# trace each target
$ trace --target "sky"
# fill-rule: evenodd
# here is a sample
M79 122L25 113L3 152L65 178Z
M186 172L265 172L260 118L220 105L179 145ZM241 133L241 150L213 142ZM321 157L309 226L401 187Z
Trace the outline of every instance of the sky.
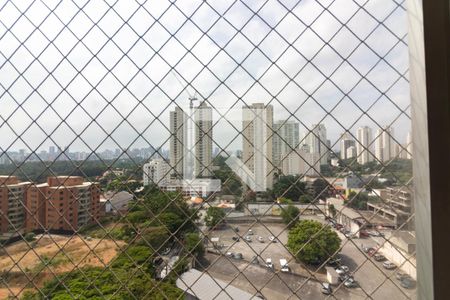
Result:
M31 151L55 144L63 147L70 144L71 150L88 151L119 148L168 147L169 112L177 105L186 108L191 94L213 106L214 132L214 146L231 151L241 148L241 106L261 102L274 105L274 120L290 119L300 123L300 131L304 133L311 129L313 124L324 123L333 144L346 129L355 135L357 127L367 125L374 129L391 124L395 129L395 139L404 144L410 125L408 70L407 26L405 9L392 0L362 1L358 0L246 1L197 1L193 0L163 1L40 1L23 0L0 2L0 151L24 148Z

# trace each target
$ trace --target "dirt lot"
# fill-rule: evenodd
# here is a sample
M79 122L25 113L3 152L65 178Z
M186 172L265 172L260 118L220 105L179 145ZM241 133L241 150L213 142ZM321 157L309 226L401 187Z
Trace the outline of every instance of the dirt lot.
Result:
M76 236L46 235L42 236L38 235L36 246L32 249L23 241L12 244L3 249L0 258L0 272L6 272L8 287L5 285L0 286L0 299L4 299L14 293L14 296L18 295L29 282L24 272L31 278L36 286L42 286L44 282L52 277L52 273L56 274L71 271L76 266L80 267L85 266L103 266L109 262L116 254L120 247L125 246L124 242L116 242L109 240L92 239L88 241ZM46 267L43 261L48 262Z
M255 256L259 257L260 264L263 264L267 258L271 258L274 265L275 270L280 270L280 259L286 259L292 272L301 275L309 277L314 270L309 271L295 261L293 257L285 246L287 242L287 231L284 224L270 223L266 223L265 225L259 224L252 225L248 224L234 224L223 229L212 232L208 237L219 237L219 244L224 244L221 248L222 253L230 252L242 254L244 260L249 261ZM250 227L253 233L251 242L246 242L242 237L248 234ZM325 274L317 273L313 275L319 280L325 280ZM268 238L270 235L277 237L277 243L270 242ZM240 242L233 241L232 237L240 235ZM258 235L264 238L264 243L257 240ZM234 227L238 227L240 231L236 234L233 229Z

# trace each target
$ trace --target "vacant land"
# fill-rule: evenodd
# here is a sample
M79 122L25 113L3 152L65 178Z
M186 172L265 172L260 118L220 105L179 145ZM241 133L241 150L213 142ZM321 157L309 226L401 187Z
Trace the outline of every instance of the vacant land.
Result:
M10 245L2 249L2 253L0 253L0 270L2 277L6 280L6 284L0 285L0 299L4 299L10 296L16 296L22 292L24 288L42 287L45 281L50 279L56 274L60 274L78 268L85 266L97 266L102 267L109 263L125 243L120 241L104 240L94 238L87 240L79 236L43 235L38 235L32 249L26 242L22 241Z

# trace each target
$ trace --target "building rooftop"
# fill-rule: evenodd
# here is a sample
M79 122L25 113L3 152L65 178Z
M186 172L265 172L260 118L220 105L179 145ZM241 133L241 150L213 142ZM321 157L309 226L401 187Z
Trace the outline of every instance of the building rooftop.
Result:
M219 300L237 299L241 300L254 299L258 299L258 298L247 292L226 283L220 280L216 279L205 273L203 273L195 269L191 269L181 275L179 279L176 282L177 287L183 290L184 292L189 294L202 300L210 300L214 299Z

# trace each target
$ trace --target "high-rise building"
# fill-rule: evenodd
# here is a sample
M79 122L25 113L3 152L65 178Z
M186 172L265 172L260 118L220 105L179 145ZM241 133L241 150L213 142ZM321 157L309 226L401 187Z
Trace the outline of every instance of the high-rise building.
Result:
M255 103L248 106L243 106L243 128L242 133L243 137L243 147L242 160L245 165L254 175L255 183L255 187L257 191L265 191L272 188L273 184L274 168L272 160L272 146L273 124L273 106L262 103Z
M383 162L383 140L382 138L383 134L383 130L379 128L376 131L374 143L375 145L375 157L378 163L379 162Z
M174 111L170 111L170 154L171 176L173 178L182 178L184 170L184 160L185 146L187 135L187 128L185 124L188 118L186 114L181 108L177 106Z
M170 177L170 166L165 160L160 158L156 158L143 165L143 183L145 187L149 184L155 184L159 186L163 186L166 185Z
M372 141L372 131L370 127L366 126L358 128L357 133L357 139L356 148L357 156L357 160L359 164L365 164L373 160L373 158L372 154L370 150L370 145Z
M314 153L319 154L320 160L320 164L324 165L328 163L329 155L329 151L326 128L324 124L313 124L310 132L305 135L304 143L308 145L310 149L310 153Z
M283 175L295 175L318 176L320 173L320 158L319 153L310 153L308 147L300 147L290 152L285 158L282 163L282 167Z
M385 162L390 160L398 156L397 150L396 143L393 137L394 135L394 131L392 127L388 126L382 129L381 128L377 129L375 139L375 156L378 161Z
M171 177L179 179L193 179L199 176L203 178L212 176L212 139L213 135L212 126L212 108L207 105L204 100L200 105L194 108L192 117L180 108L176 106L175 110L170 112L170 130L171 134L170 143L170 164L172 168Z
M394 131L392 127L385 127L383 131L382 137L383 147L383 161L388 161L396 157L396 155L395 151L396 147L395 148L396 143L393 137L394 133Z
M195 174L196 177L205 178L212 176L212 163L213 141L212 114L212 108L207 105L207 104L204 100L199 106L195 108L194 116L195 124L194 126L195 128Z
M16 176L0 176L0 232L5 238L17 235L19 232L23 233L25 220L25 203L27 195L27 190L31 183L29 182L20 182Z
M351 146L347 148L346 153L346 157L347 159L354 158L356 155L356 150L355 146Z
M27 211L26 212L26 231L39 230L38 229L72 231L77 230L83 226L91 223L98 219L100 215L100 188L98 183L90 182L85 182L82 177L74 176L59 176L47 178L47 183L30 185L27 193L26 200Z
M350 147L355 147L355 142L351 136L347 133L343 133L341 137L340 144L340 153L341 159L347 159L352 157L347 157L347 149Z
M288 120L282 120L274 123L273 128L273 163L276 168L281 169L283 160L290 152L298 147L299 143L299 123L294 121Z

